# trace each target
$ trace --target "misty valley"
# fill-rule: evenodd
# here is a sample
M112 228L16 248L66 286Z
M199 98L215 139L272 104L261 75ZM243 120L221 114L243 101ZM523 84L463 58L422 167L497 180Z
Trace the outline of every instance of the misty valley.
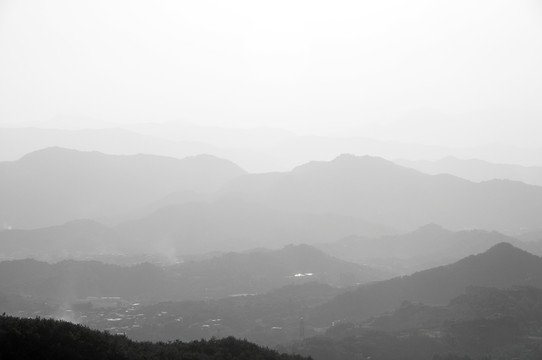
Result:
M542 351L542 187L517 180L517 167L485 163L487 175L499 170L500 178L475 179L465 174L472 170L471 162L453 159L455 172L441 170L450 159L443 160L439 172L431 173L426 164L368 156L341 155L329 161L311 161L284 172L248 173L233 162L207 154L179 159L154 155L113 155L55 147L30 152L17 160L0 163L0 313L0 342L9 344L5 356L32 358L30 351L71 358L69 354L84 348L107 349L120 358L181 358L206 355L219 359L223 352L239 351L237 358L385 359L541 359ZM87 358L117 358L100 350ZM58 343L65 353L51 352L51 343ZM523 172L541 173L542 169L532 167Z
M0 360L542 360L542 0L387 0L383 1L245 0L46 0L0 0Z

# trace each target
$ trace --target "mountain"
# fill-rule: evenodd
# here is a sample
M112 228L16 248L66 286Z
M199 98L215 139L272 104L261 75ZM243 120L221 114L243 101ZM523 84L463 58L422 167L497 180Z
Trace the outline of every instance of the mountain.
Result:
M35 359L39 358L50 359L104 359L108 360L127 359L179 359L210 360L235 359L246 360L251 359L284 360L292 359L301 360L301 356L281 354L266 348L262 348L245 340L237 340L231 337L220 339L204 340L185 343L179 341L164 343L134 342L121 335L113 335L66 322L48 319L25 319L6 316L0 316L0 359Z
M449 156L436 161L425 161L397 160L394 162L400 165L418 170L424 173L433 175L440 174L449 174L463 178L471 181L478 182L487 181L495 179L504 179L523 182L527 184L542 186L542 167L531 167L509 164L497 164L485 161L474 159L464 160Z
M473 158L494 162L540 166L541 149L529 149L500 145L487 145L470 148L452 148L443 146L427 145L378 140L365 137L299 136L283 130L271 128L225 128L201 126L180 121L157 124L145 123L119 126L114 124L103 122L97 127L98 119L83 119L66 116L58 120L47 123L29 123L24 127L13 128L7 127L0 128L0 161L13 161L30 152L49 147L60 147L74 149L81 151L97 151L111 154L124 155L143 153L180 158L204 153L231 160L252 173L289 170L301 164L315 160L328 160L342 153L349 153L361 155L370 154L390 159L398 158L432 160L452 155L461 158ZM74 131L74 124L86 123L87 128Z
M416 160L432 160L445 157L450 155L461 158L474 158L493 162L540 166L541 162L542 149L519 148L514 146L502 145L483 145L476 147L455 148L439 145L423 145L390 140L377 140L373 138L345 135L347 136L299 136L287 138L267 148L257 149L258 156L252 162L259 172L264 171L285 171L304 163L316 160L329 160L340 154L346 153L360 155L370 154L389 159L402 158ZM248 167L249 162L244 159L254 154L243 149L244 153L229 153L222 156ZM383 131L388 132L387 128Z
M466 256L482 252L494 245L503 242L507 242L535 254L542 254L540 251L533 252L535 243L529 244L519 241L514 238L492 231L475 230L451 231L435 224L428 224L414 231L403 234L378 237L370 237L352 236L335 241L316 245L320 249L336 257L349 261L388 269L399 274L406 274L454 262Z
M393 233L392 229L360 220L351 216L324 214L298 213L249 202L233 200L221 200L223 201L189 203L164 207L145 217L118 225L115 229L124 236L131 239L131 243L139 248L151 247L152 251L160 253L187 254L212 250L227 251L235 251L258 247L278 247L293 243L308 243L312 244L355 234L378 235Z
M495 230L506 233L516 233L524 229L538 228L542 220L542 188L517 182L498 180L476 183L449 175L429 175L397 165L384 159L366 156L342 155L329 162L312 162L296 168L290 172L259 175L245 175L231 182L220 191L221 198L239 199L259 203L294 212L330 213L353 216L371 222L385 225L402 230L411 230L429 223L435 223L453 230L476 229Z
M431 305L444 305L464 291L467 286L482 286L504 288L519 285L542 287L542 258L514 247L507 243L500 243L481 254L469 256L455 263L419 272L409 276L405 276L370 284L362 285L356 290L342 295L314 310L311 316L312 321L320 323L330 323L334 321L343 319L354 320L361 320L393 310L399 306L403 301L420 302Z
M49 148L28 154L17 161L0 163L0 223L5 228L34 228L61 224L71 220L86 218L94 218L123 213L148 204L176 191L189 190L200 192L213 191L226 182L245 173L241 168L231 162L206 155L178 159L149 155L114 156L96 152L83 152L59 148Z
M297 284L316 280L328 284L346 286L387 278L388 274L374 269L333 258L312 247L305 246L289 246L279 250L265 250L247 253L231 253L198 262L190 261L175 265L161 266L145 263L129 266L121 266L93 261L64 260L55 264L51 264L31 259L6 261L0 262L0 292L7 294L18 294L49 301L49 303L66 304L90 297L119 297L123 299L137 298L144 301L190 300L219 298L236 294L261 293L290 284Z

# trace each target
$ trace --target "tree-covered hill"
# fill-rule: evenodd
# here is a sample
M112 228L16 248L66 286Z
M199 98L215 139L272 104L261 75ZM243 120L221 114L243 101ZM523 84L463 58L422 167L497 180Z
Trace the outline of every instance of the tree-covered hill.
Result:
M145 359L149 360L160 359L188 359L192 360L231 359L253 359L272 360L305 359L299 356L280 354L272 350L260 347L245 340L238 340L231 337L206 341L196 341L185 343L178 341L165 343L135 342L125 337L92 330L82 326L66 322L48 319L25 319L7 316L0 316L0 358L5 360L12 359L22 360L29 359L77 359L82 360L93 359Z
M542 258L519 249L507 243L499 243L483 253L467 257L455 263L448 265L421 271L409 276L398 277L384 281L362 285L353 291L344 293L314 309L311 314L309 321L315 324L329 324L334 321L341 320L353 321L366 319L396 309L403 301L420 302L431 305L444 305L457 296L463 293L468 286L480 286L502 288L520 285L542 287Z
M283 344L280 350L313 356L317 360L348 360L352 359L395 360L411 359L420 360L510 360L542 360L542 289L528 286L519 286L506 289L486 287L469 287L465 293L455 298L445 306L432 306L419 303L405 302L393 312L380 315L362 323L339 323L329 328L324 335L310 337L290 344Z

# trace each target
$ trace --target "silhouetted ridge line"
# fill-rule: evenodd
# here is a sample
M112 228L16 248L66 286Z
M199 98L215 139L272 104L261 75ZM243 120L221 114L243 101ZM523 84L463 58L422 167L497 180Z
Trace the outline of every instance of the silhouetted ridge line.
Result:
M246 173L243 169L228 160L224 160L211 156L196 156L182 159L153 155L110 155L94 151L85 152L56 147L33 152L16 161L0 163L0 227L28 229L61 224L71 220L87 218L93 219L120 216L148 205L176 192L183 191L202 193L213 192L229 181Z
M330 213L353 216L373 223L382 224L403 231L409 231L429 223L435 223L452 230L475 229L495 230L508 234L515 234L522 230L538 228L542 222L542 188L512 181L495 181L484 183L477 183L450 175L428 175L416 170L401 166L381 158L366 156L341 155L333 160L312 162L298 167L289 172L279 174L254 176L246 175L225 185L219 194L222 198L241 199L251 202L268 204L276 208L299 212Z

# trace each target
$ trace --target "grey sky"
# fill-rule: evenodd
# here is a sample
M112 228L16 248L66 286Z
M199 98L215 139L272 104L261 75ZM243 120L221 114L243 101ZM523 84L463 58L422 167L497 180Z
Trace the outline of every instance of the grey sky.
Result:
M27 1L0 0L0 124L22 124L64 116L117 123L183 120L206 125L235 126L273 126L304 133L357 135L414 142L459 145L498 142L540 147L542 100L542 2L533 0L403 1L115 1L75 1L71 0Z

